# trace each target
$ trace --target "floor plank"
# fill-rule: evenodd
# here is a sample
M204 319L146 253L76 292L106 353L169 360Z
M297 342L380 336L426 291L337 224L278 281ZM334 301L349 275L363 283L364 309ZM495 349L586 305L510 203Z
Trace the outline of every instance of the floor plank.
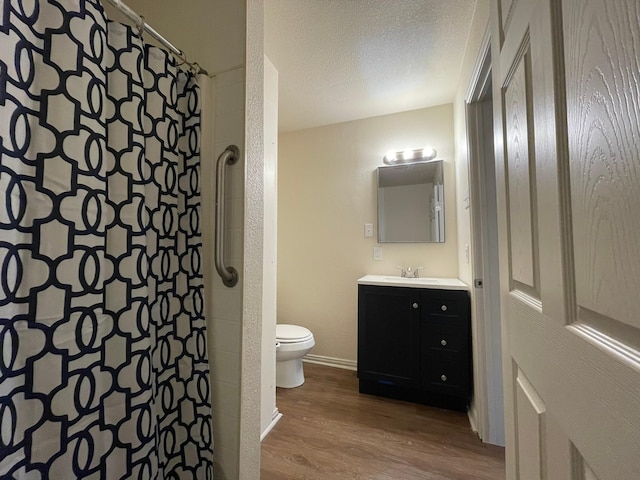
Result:
M469 480L497 480L505 478L504 463L504 449L482 443L471 430L466 414L358 393L356 373L351 371L305 363L305 385L294 389L277 389L277 407L284 416L263 442L261 460L261 480L313 479L440 480L460 479Z

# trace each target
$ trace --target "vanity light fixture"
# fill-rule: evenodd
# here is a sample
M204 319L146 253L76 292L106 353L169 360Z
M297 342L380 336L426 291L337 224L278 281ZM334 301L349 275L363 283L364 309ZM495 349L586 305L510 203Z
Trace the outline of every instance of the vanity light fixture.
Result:
M431 160L435 158L437 154L436 150L432 147L428 146L424 148L411 150L411 149L395 152L389 150L383 158L383 162L386 164L391 165L402 163L408 163Z

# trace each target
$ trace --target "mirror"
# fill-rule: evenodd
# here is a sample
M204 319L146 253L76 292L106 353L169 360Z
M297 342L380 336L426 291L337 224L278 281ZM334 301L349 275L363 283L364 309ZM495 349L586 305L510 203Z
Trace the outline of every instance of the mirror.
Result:
M444 217L444 193L443 160L377 167L378 243L422 242L445 242Z

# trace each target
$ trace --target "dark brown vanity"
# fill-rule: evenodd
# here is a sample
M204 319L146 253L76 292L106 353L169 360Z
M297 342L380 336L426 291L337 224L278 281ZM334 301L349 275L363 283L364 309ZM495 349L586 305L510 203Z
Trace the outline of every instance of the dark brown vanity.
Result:
M466 410L472 394L472 371L470 309L469 293L465 284L456 279L407 279L369 275L358 280L358 375L360 392L412 401L458 410Z

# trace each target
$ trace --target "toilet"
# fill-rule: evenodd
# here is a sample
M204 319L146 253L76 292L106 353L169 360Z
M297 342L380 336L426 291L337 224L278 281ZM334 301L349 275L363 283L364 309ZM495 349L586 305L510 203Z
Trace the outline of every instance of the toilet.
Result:
M315 340L311 331L304 327L290 324L276 324L276 386L283 388L293 388L301 385L305 382L302 361L302 357L308 353L315 344Z

